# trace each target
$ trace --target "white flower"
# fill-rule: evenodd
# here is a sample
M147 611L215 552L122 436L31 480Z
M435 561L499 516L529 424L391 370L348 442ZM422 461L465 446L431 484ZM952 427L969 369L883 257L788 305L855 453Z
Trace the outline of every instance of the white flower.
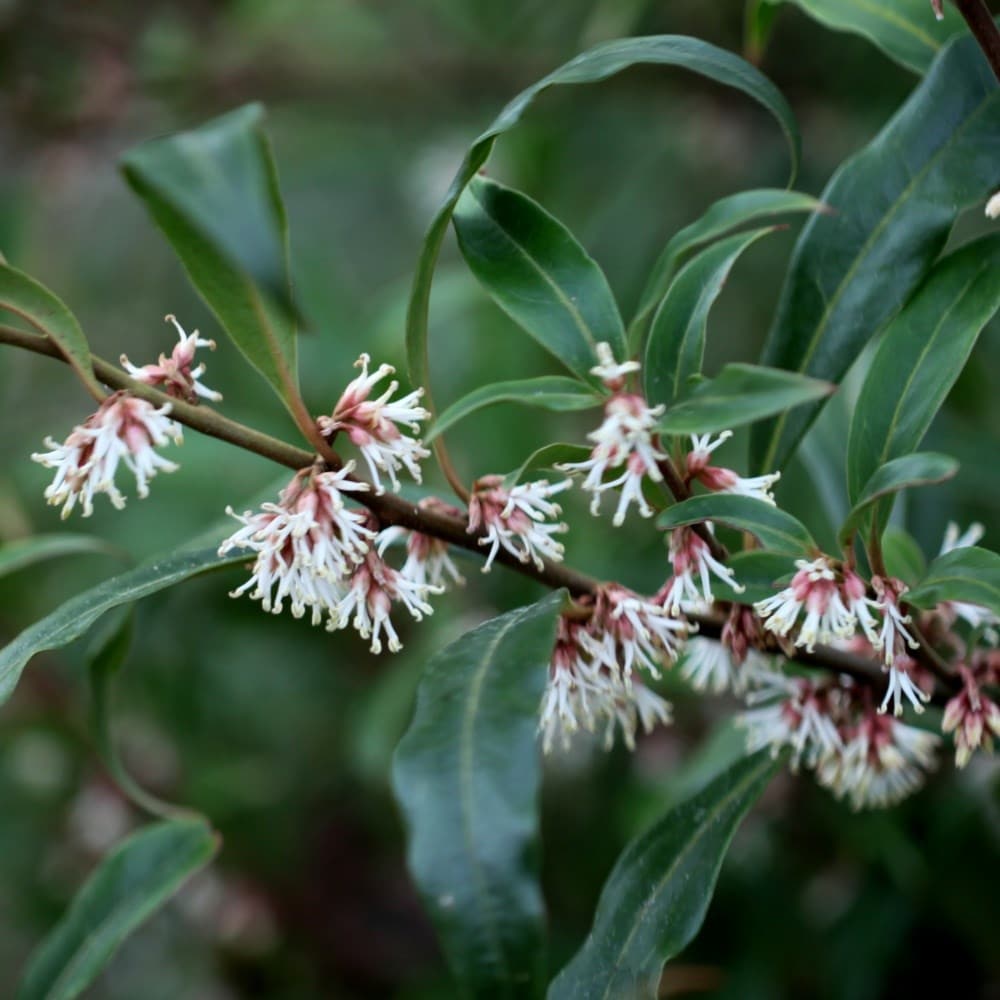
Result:
M669 544L669 556L674 574L656 596L655 600L663 605L671 615L677 616L684 610L692 610L710 606L714 601L710 580L713 575L738 593L746 589L736 581L734 571L715 559L707 542L690 527L680 527L671 532ZM705 522L707 528L711 532L711 523Z
M482 533L477 543L491 548L482 572L488 572L501 547L523 563L531 561L541 570L545 559L561 562L564 552L563 546L553 536L569 530L563 522L547 523L562 513L558 504L550 502L548 498L570 487L571 479L553 485L544 480L516 485L508 490L503 484L503 476L486 475L475 482L469 502L468 534Z
M733 470L708 464L712 452L732 436L732 431L727 430L720 433L713 442L710 435L691 435L692 449L686 457L686 467L688 476L697 480L708 489L714 492L721 492L750 497L774 505L775 501L772 492L773 485L780 479L781 473L777 472L754 477L745 478L740 476Z
M596 350L600 364L590 369L591 373L598 376L607 388L613 391L617 391L623 388L628 375L640 372L641 366L637 361L627 361L620 364L615 361L613 353L609 344L605 342L597 343Z
M988 218L993 219L1000 218L1000 190L988 200L985 209L985 214Z
M156 407L144 400L119 392L107 397L96 412L81 425L75 427L63 445L47 436L44 443L51 451L31 454L31 459L57 471L54 479L43 494L50 505L62 505L61 517L67 518L79 500L85 517L92 515L94 494L106 493L115 508L122 509L126 501L114 482L119 463L124 464L135 477L137 494L141 498L148 496L148 483L159 471L174 472L178 466L160 456L154 449L172 442L182 444L181 426L169 419L170 404Z
M390 400L400 385L393 380L379 398L373 400L369 398L375 384L396 371L391 365L383 364L373 373L369 374L370 355L362 354L355 366L362 368L362 373L349 383L334 409L332 416L322 416L317 419L317 426L323 437L333 438L341 429L360 450L374 481L376 494L384 492L379 472L388 474L394 489L399 489L398 471L405 468L416 482L422 481L419 461L431 454L418 439L402 433L398 427L405 426L415 434L419 433L419 422L429 418L429 412L418 404L424 390L419 388L395 401Z
M961 534L956 522L949 521L939 554L943 555L957 549L974 546L980 541L984 533L983 525L977 522L972 524ZM974 629L983 626L991 626L999 624L998 620L988 609L972 604L960 602L946 602L948 606ZM985 637L995 645L998 640L995 629L989 628ZM1000 199L1000 191L995 199Z
M878 599L876 606L882 616L882 624L877 647L881 649L885 665L891 668L897 658L905 655L905 647L918 648L919 644L905 626L911 623L911 616L903 614L899 605L901 596L908 589L902 581L892 578L884 578L876 576L871 580Z
M924 712L924 704L930 700L930 695L924 692L913 677L912 671L917 665L909 656L901 655L896 657L892 666L887 668L889 674L885 696L878 710L884 714L891 700L893 707L893 713L897 718L903 714L902 699L907 699L918 714Z
M160 388L169 395L194 403L200 397L219 402L223 395L202 385L199 380L205 369L205 364L192 368L197 347L205 347L213 350L217 347L213 340L201 338L197 330L187 335L173 315L168 314L164 319L174 325L180 341L175 345L169 358L161 353L158 363L137 367L132 364L124 353L120 357L120 362L130 376L138 381Z
M981 692L979 685L970 670L963 666L961 670L963 681L963 689L947 703L942 722L943 733L953 732L956 750L956 766L963 768L967 765L974 751L981 746L991 752L993 736L1000 737L1000 707Z
M229 507L226 511L244 526L220 544L220 556L240 547L257 553L250 578L230 595L236 597L249 592L251 599L260 600L264 610L280 614L285 598L290 599L292 614L299 619L310 608L312 625L319 625L325 616L339 621L339 608L345 593L344 578L368 552L375 533L368 525L367 513L346 507L341 491L366 491L368 485L349 480L353 462L336 472L300 471L280 494L279 503L264 503L259 511L238 515Z
M686 643L681 666L681 674L697 691L710 690L717 695L729 690L742 695L749 684L770 676L769 661L753 649L747 650L744 662L738 664L724 644L715 640L694 636Z

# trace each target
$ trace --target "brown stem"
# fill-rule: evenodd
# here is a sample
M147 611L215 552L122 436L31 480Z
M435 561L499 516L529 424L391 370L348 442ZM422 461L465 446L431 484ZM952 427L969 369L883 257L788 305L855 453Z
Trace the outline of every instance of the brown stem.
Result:
M117 367L95 356L92 360L95 373L102 382L114 389L121 389L157 405L171 403L171 416L188 427L261 456L295 471L312 466L317 458L314 454L224 417L210 408L174 399L156 389L132 379ZM465 519L419 506L395 494L354 493L351 497L372 511L384 526L397 525L432 536L470 551L482 553L478 535L470 534ZM546 561L540 569L532 563L523 563L505 550L499 550L495 560L534 580L553 588L566 588L573 597L593 595L600 582L565 565ZM880 685L879 667L870 660L820 645L812 654L798 649L793 659L806 665L838 673L845 673L872 685ZM0 324L0 342L65 362L65 358L50 339ZM716 612L687 615L702 636L719 639L725 618ZM663 473L675 476L685 491L685 487L672 464ZM941 678L950 687L956 687L957 678L947 675ZM343 467L339 457L334 468ZM710 534L706 541L714 542Z
M991 13L984 0L954 0L954 4L968 25L970 30L984 53L996 77L1000 81L1000 32Z

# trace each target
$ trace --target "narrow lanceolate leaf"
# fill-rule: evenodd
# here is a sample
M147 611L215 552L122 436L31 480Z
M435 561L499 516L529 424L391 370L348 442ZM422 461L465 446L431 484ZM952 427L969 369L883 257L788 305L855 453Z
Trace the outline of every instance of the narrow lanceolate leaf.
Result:
M122 942L175 894L183 883L211 860L218 848L218 839L205 820L191 819L155 824L127 838L100 863L69 907L66 913L30 960L16 997L20 1000L71 1000L81 994L107 965Z
M838 382L866 342L894 316L933 266L958 215L1000 184L1000 88L972 37L956 40L945 49L907 102L873 141L838 170L821 197L837 214L811 217L797 242L777 313L762 359L767 364ZM751 464L758 469L781 468L816 415L816 407L806 407L754 429Z
M709 312L719 295L736 260L742 252L763 235L772 232L774 228L763 228L729 237L705 249L685 265L670 285L652 321L642 371L645 394L651 405L670 404L685 396L689 390L689 379L701 373Z
M778 552L800 555L813 552L817 546L805 526L790 514L759 499L731 494L714 493L690 498L669 508L657 518L657 526L666 529L710 520L728 524L740 530L749 532L759 539L764 548Z
M638 330L660 303L679 267L692 252L741 226L781 214L822 211L825 207L821 201L809 195L786 189L755 189L730 195L718 200L697 220L680 230L670 239L654 265L640 298L638 308L630 326L630 331Z
M918 73L924 73L942 46L952 37L964 29L963 19L949 3L942 4L944 17L940 22L936 20L929 0L792 0L818 21L836 30L852 32L866 37L896 62ZM766 0L773 5L782 0Z
M881 543L884 562L889 575L901 579L911 587L926 574L926 561L918 543L910 534L900 527L890 525L884 532Z
M594 381L590 371L598 362L596 344L607 341L619 362L626 359L625 331L612 292L603 273L566 228L529 197L479 176L471 181L457 204L453 220L460 247L467 264L498 305L526 331L581 379Z
M741 592L733 589L720 580L712 580L712 592L716 600L750 604L772 596L779 581L795 572L794 553L755 549L734 553L726 560L726 564L733 572L735 580L744 588Z
M62 647L78 638L107 611L142 598L204 572L247 560L247 553L233 553L219 557L216 547L193 551L185 550L170 554L110 579L72 598L43 619L24 631L0 651L0 706L10 697L28 661L37 653Z
M731 364L724 367L717 377L701 382L680 402L670 407L658 423L658 431L667 434L707 434L741 426L827 396L835 390L835 385L795 373L746 364Z
M40 562L59 557L70 555L98 553L122 556L124 552L102 538L91 535L68 533L62 534L40 535L0 545L0 577L16 572Z
M981 331L1000 306L1000 236L991 236L967 245L942 260L887 330L879 345L857 400L848 442L848 488L853 501L858 499L863 488L879 467L916 449L966 362Z
M123 172L180 258L190 278L237 346L294 411L298 398L296 367L295 312L292 305L287 255L287 225L270 146L262 125L263 111L259 105L248 105L190 131L149 142L128 153L123 162Z
M926 574L914 588L906 593L905 600L918 607L929 609L944 601L949 601L978 605L987 609L1000 619L1000 555L989 550L977 547L967 547L952 551L940 556L931 563Z
M89 344L76 318L62 301L41 284L22 272L0 261L0 308L23 318L36 330L53 342L91 392L99 397L104 391L93 370Z
M423 243L412 286L407 317L407 354L411 383L429 387L428 344L428 319L431 288L438 257L451 217L462 194L488 158L497 139L516 125L538 95L553 86L599 82L635 65L664 65L684 68L741 91L759 103L776 119L787 138L791 155L793 179L798 167L800 141L796 124L790 108L782 95L766 77L739 57L700 40L681 36L664 35L616 40L599 45L574 58L515 97L468 150L437 213L432 221Z
M740 822L763 792L779 765L767 749L734 764L691 798L672 808L659 822L625 848L603 889L592 929L581 949L553 982L547 1000L656 1000L663 964L683 949L693 938L703 922L725 854Z
M510 488L528 477L528 473L543 469L549 470L566 463L577 463L587 460L591 453L591 448L582 445L559 442L543 446L528 456L519 468L506 476L504 482L505 488Z
M564 592L560 591L529 607L507 613L474 629L430 660L420 686L414 720L397 749L392 783L408 824L408 863L464 996L519 999L539 996L544 986L543 911L537 868L539 763L537 738L538 710L545 684Z
M531 379L501 382L482 387L461 398L441 413L425 436L425 441L429 441L472 413L489 406L505 402L511 402L556 411L569 411L586 409L601 406L605 399L575 379L559 376L547 376Z
M842 543L847 544L878 502L908 488L941 483L955 476L959 466L958 460L940 453L924 452L905 455L887 462L878 468L861 491L858 499L841 529L840 536ZM890 506L883 503L884 517L888 517Z

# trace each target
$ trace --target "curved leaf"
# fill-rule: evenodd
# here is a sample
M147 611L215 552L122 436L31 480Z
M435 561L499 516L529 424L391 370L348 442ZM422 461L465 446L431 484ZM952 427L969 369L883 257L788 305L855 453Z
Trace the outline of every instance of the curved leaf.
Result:
M145 143L126 155L121 166L128 183L139 196L181 260L191 280L242 353L259 370L294 413L298 402L296 366L296 317L292 301L287 255L287 224L269 143L262 126L263 108L253 103L217 118L196 129Z
M99 553L122 557L126 554L113 544L99 537L85 534L68 533L38 535L0 545L0 577L13 573L42 561L68 555Z
M671 283L652 321L642 371L645 395L651 405L669 404L687 395L690 379L701 373L708 317L711 308L720 293L738 256L760 237L774 231L772 226L738 234L720 241L704 250L686 264Z
M847 545L875 504L880 500L908 488L940 483L954 477L959 467L958 461L950 456L938 453L925 452L907 455L894 459L879 467L861 491L858 499L841 529L840 536L842 544ZM888 517L888 507L884 514Z
M733 765L694 796L671 809L656 825L630 844L622 854L603 888L592 929L580 951L553 981L547 1000L631 1000L656 999L663 965L693 939L704 919L721 865L737 826L765 789L780 763L766 749Z
M76 318L65 304L44 286L26 274L8 265L0 259L0 309L15 313L53 342L91 392L99 398L106 393L94 373L89 344Z
M950 44L936 60L926 78L877 137L837 171L821 197L838 214L812 217L803 229L795 249L777 313L761 360L766 364L838 382L868 340L893 317L934 264L958 215L1000 184L1000 88L973 38L964 38ZM781 468L816 415L816 407L807 407L755 428L751 448L752 466L757 469Z
M837 388L829 383L791 372L744 364L731 364L725 366L717 377L700 382L680 403L670 407L658 423L658 432L668 434L699 434L714 433L744 425L829 395Z
M691 252L741 226L768 217L787 213L825 211L824 203L812 196L788 189L755 189L726 196L713 203L701 217L673 235L656 261L640 297L636 313L630 325L630 331L637 330L662 300L678 267Z
M449 221L464 190L487 160L497 139L516 125L537 96L551 86L598 82L634 65L653 64L682 67L744 92L763 106L775 117L787 137L791 156L793 179L799 162L799 135L791 110L781 94L767 78L739 57L700 40L681 36L664 35L611 41L597 46L581 54L525 90L512 100L467 151L441 206L431 223L423 243L413 282L408 309L406 340L410 382L428 389L427 404L432 409L428 363L428 318L433 275Z
M916 540L906 530L890 524L884 532L881 542L884 563L890 576L897 577L911 586L926 574L926 560Z
M857 502L866 483L882 465L916 449L969 357L980 331L1000 306L1000 236L990 236L963 247L940 262L907 305L888 328L876 352L857 400L848 442L847 480L850 497Z
M0 706L10 697L28 661L37 653L61 647L79 637L107 611L142 598L204 572L224 566L247 561L247 554L243 552L219 556L216 546L192 551L187 549L167 555L112 578L72 598L47 616L24 631L0 651Z
M496 302L518 324L581 379L594 382L590 371L598 362L596 344L607 341L619 362L626 359L625 331L614 297L602 271L565 226L524 194L479 176L471 181L455 207L453 221L460 248L468 266Z
M547 679L557 619L566 594L559 590L533 606L512 611L474 629L431 659L420 685L414 719L399 746L394 760L393 785L409 829L408 863L464 996L520 998L540 995L543 982L543 905L537 877L538 797L540 770L537 736L538 708Z
M519 468L506 476L504 482L505 488L509 488L523 480L529 471L540 469L558 469L559 465L585 461L590 455L592 449L584 445L564 443L553 443L539 448L526 459Z
M798 555L809 553L816 549L816 545L805 526L790 514L762 500L732 494L714 493L690 498L669 508L658 517L656 523L662 530L709 520L719 521L755 535L766 549Z
M963 31L964 23L960 15L948 4L943 5L943 20L935 19L929 0L791 0L818 21L836 30L849 31L866 37L896 62L918 73L924 73L943 45L953 36ZM765 0L774 6L783 0Z
M931 563L926 574L918 584L905 594L905 601L920 608L929 609L944 601L949 601L979 605L991 611L1000 620L1000 555L981 547L964 547L941 555Z
M441 412L423 439L428 442L473 412L498 403L511 402L556 411L574 411L602 406L604 399L575 379L559 376L546 376L537 378L494 383L477 389L463 397Z
M726 565L733 571L735 579L745 589L737 592L720 580L712 580L712 591L717 601L727 601L749 605L772 596L777 582L795 572L794 556L786 552L755 549L733 553L726 561Z
M210 861L218 849L219 841L205 820L189 819L166 822L145 828L122 842L99 864L71 904L67 912L32 957L18 991L16 1000L73 1000L101 973L123 941L178 890L185 880Z

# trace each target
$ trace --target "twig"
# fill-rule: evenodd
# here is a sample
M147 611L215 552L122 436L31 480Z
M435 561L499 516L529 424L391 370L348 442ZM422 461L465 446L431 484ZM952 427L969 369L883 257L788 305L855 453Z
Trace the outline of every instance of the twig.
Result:
M984 0L954 0L955 6L968 25L970 30L984 53L996 77L1000 81L1000 32Z

